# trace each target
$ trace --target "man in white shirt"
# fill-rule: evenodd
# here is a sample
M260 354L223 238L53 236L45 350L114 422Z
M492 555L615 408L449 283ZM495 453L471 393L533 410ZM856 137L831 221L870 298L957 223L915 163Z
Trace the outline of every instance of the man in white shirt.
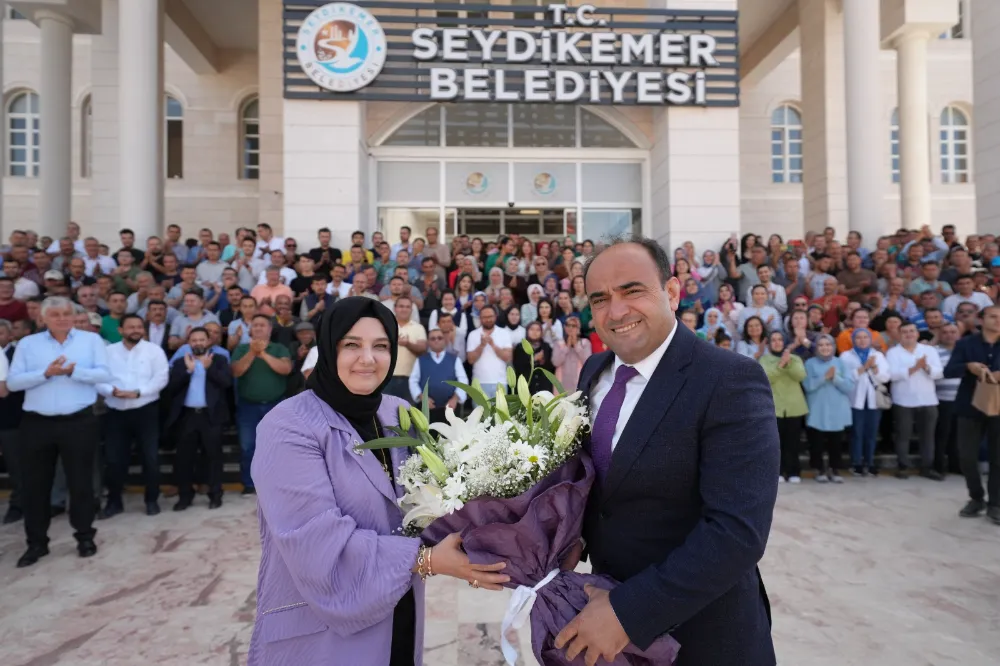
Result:
M918 342L919 332L915 323L905 323L900 328L901 344L891 348L885 356L891 373L891 391L893 402L894 439L899 468L896 474L897 478L904 479L908 478L910 440L916 421L921 460L920 476L940 482L945 478L934 468L935 434L938 412L938 399L935 381L943 377L943 368L938 352L932 347Z
M758 282L768 290L768 304L776 309L780 315L784 315L787 311L787 295L784 287L772 282L773 273L769 265L764 264L757 267ZM746 294L746 303L749 304L753 303L752 296L753 285L748 290Z
M956 293L944 299L941 309L946 314L954 317L959 305L967 302L976 305L978 310L981 311L985 308L993 305L993 301L987 294L974 290L975 285L974 278L970 275L960 275L955 281L954 285Z
M110 383L97 383L97 391L105 397L107 406L106 479L108 495L105 507L98 515L98 519L106 519L123 512L122 491L127 474L133 442L137 444L142 457L145 486L146 513L150 516L158 514L159 478L159 394L167 385L169 372L167 358L162 348L143 339L146 333L144 322L138 315L125 314L119 324L122 340L107 347L108 364L112 377Z
M85 253L83 258L85 266L85 275L89 277L95 277L99 274L108 275L113 275L117 267L116 263L111 257L100 254L100 243L96 238L90 237L84 241L84 247Z
M273 251L275 250L284 251L284 238L273 236L273 231L269 224L262 223L257 226L258 238L256 245L258 251L263 250Z
M295 270L286 266L286 259L283 251L276 250L272 250L270 254L271 260L271 264L264 267L265 269L260 272L257 283L258 285L267 284L267 270L272 266L279 268L280 279L280 283L289 286L297 276Z
M352 285L344 281L346 274L346 267L341 264L335 264L331 271L331 281L326 288L326 293L337 296L340 298L345 298L349 295Z
M480 310L480 327L469 333L466 346L468 362L473 365L473 380L478 379L485 394L490 398L495 397L498 386L507 386L506 370L513 357L513 346L509 329L496 327L497 316L496 309L488 304Z

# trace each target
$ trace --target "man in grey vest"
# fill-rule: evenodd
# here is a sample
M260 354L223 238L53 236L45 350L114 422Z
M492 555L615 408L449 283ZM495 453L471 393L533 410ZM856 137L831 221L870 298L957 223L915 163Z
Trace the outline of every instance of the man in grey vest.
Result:
M466 401L466 392L445 382L454 381L468 384L468 378L461 360L453 353L445 351L446 341L444 333L436 327L428 333L429 350L417 359L409 378L409 390L415 402L419 405L425 384L428 389L431 422L445 422L446 407L456 410Z

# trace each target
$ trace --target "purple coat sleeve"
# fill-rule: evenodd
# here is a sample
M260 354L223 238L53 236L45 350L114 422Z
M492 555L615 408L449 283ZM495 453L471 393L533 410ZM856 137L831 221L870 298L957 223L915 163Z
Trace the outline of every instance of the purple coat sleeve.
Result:
M384 535L370 529L361 529L353 517L342 512L340 506L349 498L382 497L362 473L341 475L329 467L325 453L338 462L348 439L339 437L340 431L310 427L309 418L289 410L279 413L280 406L258 426L257 445L252 471L261 510L267 529L297 588L311 609L338 635L347 636L373 626L391 615L397 603L410 587L419 543L419 539Z

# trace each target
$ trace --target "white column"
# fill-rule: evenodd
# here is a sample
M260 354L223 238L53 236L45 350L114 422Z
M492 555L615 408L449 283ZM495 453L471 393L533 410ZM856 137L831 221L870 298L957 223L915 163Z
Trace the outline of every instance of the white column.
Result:
M861 233L867 245L873 247L877 238L888 231L882 209L882 192L887 174L881 163L882 149L885 134L879 105L874 102L882 98L879 63L880 41L880 4L871 0L844 0L843 7L845 67L846 134L848 197L848 216L850 229Z
M922 30L912 30L899 35L894 42L899 56L897 61L901 196L901 227L914 230L931 223L931 208L927 56L929 34Z
M144 247L146 237L160 234L163 227L163 133L164 119L163 66L163 0L119 0L119 96L120 214L121 226L134 229L137 247Z
M971 16L967 18L972 30L974 89L973 98L977 104L973 116L974 177L977 202L977 226L970 226L966 232L959 226L959 233L963 234L977 231L981 233L996 232L1000 227L1000 60L996 46L996 37L1000 32L1000 2L984 2L980 0L971 4Z
M40 198L40 223L39 234L58 238L62 236L71 217L71 174L72 170L71 107L72 33L72 20L55 12L43 11L36 14L41 33L40 66Z
M0 176L0 232L3 238L9 238L9 231L3 227L4 218L3 205L4 200L3 193L3 181L7 174L5 169L6 161L3 157L6 153L7 126L0 127L0 169L4 169ZM4 91L4 66L3 61L4 41L3 37L4 29L4 22L6 17L7 9L6 4L0 0L0 92ZM0 112L0 117L5 117L6 114L5 109ZM5 104L7 100L3 100Z

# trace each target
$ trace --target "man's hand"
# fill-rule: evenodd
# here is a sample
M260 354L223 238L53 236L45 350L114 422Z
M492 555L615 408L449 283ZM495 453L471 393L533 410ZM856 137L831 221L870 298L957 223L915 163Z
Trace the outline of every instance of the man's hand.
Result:
M315 309L320 312L326 311L325 310L325 299L321 298L317 303L317 304Z
M436 405L432 397L428 396L427 400L428 402L428 409L435 409Z
M452 395L448 401L446 406L453 410L457 409L458 403L458 399L457 395Z
M990 373L989 369L985 364L978 362L972 362L967 364L967 370L972 374L976 376L983 381L988 381L987 377Z
M238 339L242 339L243 334L244 330L242 325L238 325L235 331L234 332L234 337Z
M46 378L50 378L54 376L58 376L66 374L63 368L63 364L65 364L66 360L65 356L60 356L51 363L49 365L45 370L44 375Z
M211 366L214 357L213 353L209 352L198 359L206 370Z
M268 342L263 340L251 340L250 346L250 350L254 355L258 356L265 352L268 344Z
M308 353L310 349L305 345L300 345L297 351L297 355L299 360L303 360Z
M555 647L559 650L569 646L566 650L567 660L572 661L579 655L585 652L585 665L595 666L601 658L611 663L631 641L619 621L611 605L608 591L601 590L587 584L584 589L590 600L584 610L565 627L556 638Z
M190 353L186 353L184 356L184 360L187 371L190 373L194 371L196 362L194 356Z

